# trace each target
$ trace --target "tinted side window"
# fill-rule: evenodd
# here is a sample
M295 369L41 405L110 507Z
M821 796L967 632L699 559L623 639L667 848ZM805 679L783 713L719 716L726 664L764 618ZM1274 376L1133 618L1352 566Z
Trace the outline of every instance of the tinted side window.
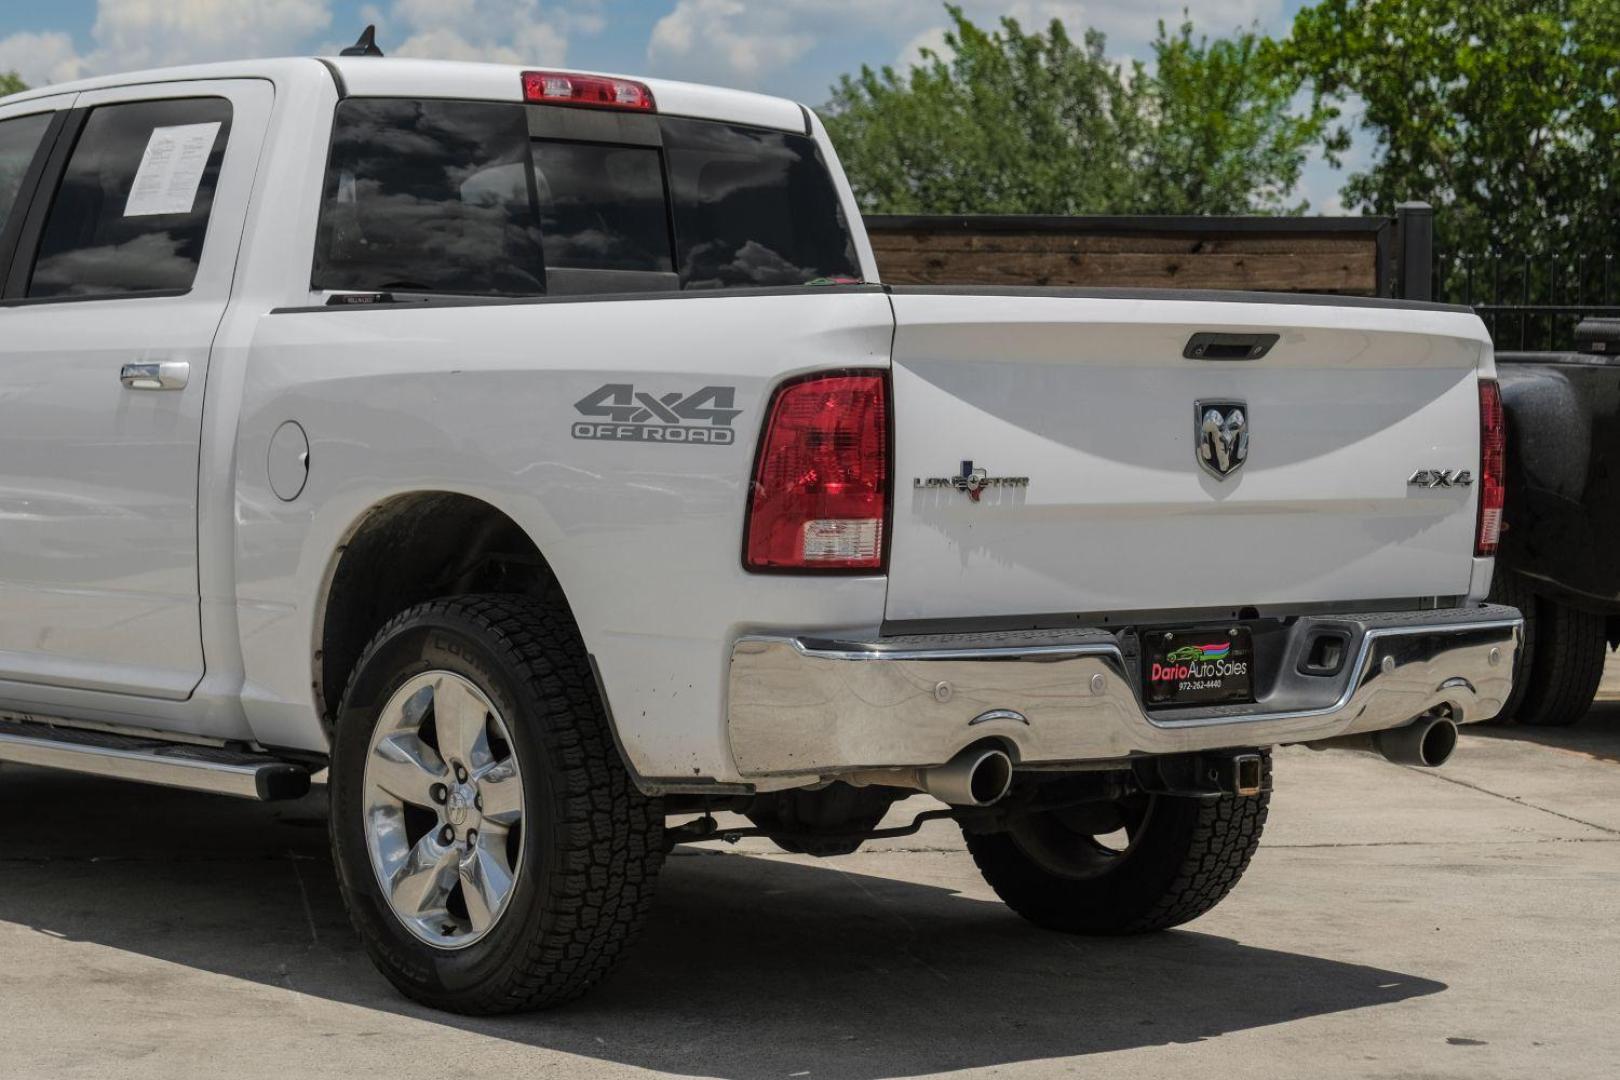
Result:
M668 272L673 271L664 182L659 152L653 148L535 140L533 149L547 265L558 268Z
M803 284L822 277L859 276L852 240L832 180L811 137L704 121L664 118L661 123L671 178L678 267L683 288L692 289Z
M47 218L28 293L30 297L97 296L190 289L197 271L231 120L230 103L217 97L102 105L91 112L78 139Z
M420 291L471 294L543 294L545 277L535 196L529 168L529 137L523 105L466 102L350 99L338 105L312 279L314 289Z
M51 114L45 113L0 121L0 230L4 229L17 200L22 183L51 120Z

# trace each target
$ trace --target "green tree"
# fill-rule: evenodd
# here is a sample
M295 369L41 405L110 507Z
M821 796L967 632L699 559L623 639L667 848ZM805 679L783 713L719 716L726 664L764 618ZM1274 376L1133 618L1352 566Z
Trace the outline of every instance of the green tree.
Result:
M890 67L841 78L825 116L862 205L867 211L902 213L1233 213L1283 210L1311 146L1320 140L1331 113L1326 105L1299 116L1290 111L1300 79L1277 61L1275 50L1252 32L1210 42L1184 23L1172 33L1160 24L1153 66L1110 59L1103 34L1091 29L1077 42L1055 19L1044 32L1027 32L1010 17L988 32L948 5L952 25L941 52L925 51L920 63L901 73Z
M20 78L16 72L0 72L0 97L20 92L29 88Z
M1620 5L1614 0L1326 0L1299 13L1281 53L1312 84L1318 101L1361 103L1361 128L1371 136L1375 153L1368 168L1350 175L1343 191L1347 203L1368 212L1389 213L1398 201L1420 198L1436 205L1439 236L1444 246L1476 251L1554 246L1571 239L1614 243L1620 234ZM1341 127L1329 135L1338 150L1347 145L1349 133Z
M1202 214L1260 212L1303 212L1308 206L1288 204L1310 148L1324 137L1337 112L1322 103L1302 112L1294 109L1300 82L1283 70L1272 42L1250 31L1219 40L1194 39L1191 22L1184 22L1174 34L1167 34L1163 22L1153 46L1155 62L1146 82L1147 121L1141 125L1145 140L1136 167L1136 212ZM1135 78L1145 77L1140 65L1135 65Z

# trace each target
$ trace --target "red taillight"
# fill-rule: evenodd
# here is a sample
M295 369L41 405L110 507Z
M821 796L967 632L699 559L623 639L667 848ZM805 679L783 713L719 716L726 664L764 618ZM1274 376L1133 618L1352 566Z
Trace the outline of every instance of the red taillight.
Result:
M862 372L811 376L782 386L776 393L759 447L749 504L743 560L749 570L882 570L883 562L889 491L889 428L886 378L882 373Z
M526 71L522 73L524 100L529 103L587 107L647 112L656 112L656 107L652 93L646 85L632 80L558 72Z
M1481 458L1479 476L1476 557L1495 556L1500 537L1505 499L1505 417L1499 385L1496 381L1482 380L1479 384Z

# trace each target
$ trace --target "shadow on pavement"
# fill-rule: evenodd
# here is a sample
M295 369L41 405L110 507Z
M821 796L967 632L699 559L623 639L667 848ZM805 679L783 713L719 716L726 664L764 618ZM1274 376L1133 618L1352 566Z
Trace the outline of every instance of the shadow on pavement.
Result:
M1537 727L1514 724L1491 724L1471 725L1464 729L1469 736L1524 742L1582 753L1600 761L1620 763L1620 700L1600 700L1594 704L1588 714L1575 724L1567 727Z
M1262 948L1187 930L1132 940L1072 939L1031 928L1000 905L963 897L950 889L849 872L838 859L806 867L776 858L702 852L671 857L651 930L619 973L583 1001L549 1014L480 1021L429 1012L401 999L374 973L347 925L331 875L319 802L267 806L7 767L0 779L0 862L5 863L0 919L55 935L523 1044L660 1071L727 1078L811 1074L872 1080L1208 1039L1221 1034L1435 994L1444 984L1416 976ZM301 1039L323 1035L320 1011L288 1014ZM894 855L925 873L944 868L952 854Z

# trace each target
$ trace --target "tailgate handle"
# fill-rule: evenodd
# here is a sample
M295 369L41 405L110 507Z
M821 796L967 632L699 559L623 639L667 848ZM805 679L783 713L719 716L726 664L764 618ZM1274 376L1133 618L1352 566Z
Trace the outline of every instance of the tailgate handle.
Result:
M1189 340L1182 354L1185 358L1203 360L1256 360L1266 355L1279 339L1278 334L1195 333Z

